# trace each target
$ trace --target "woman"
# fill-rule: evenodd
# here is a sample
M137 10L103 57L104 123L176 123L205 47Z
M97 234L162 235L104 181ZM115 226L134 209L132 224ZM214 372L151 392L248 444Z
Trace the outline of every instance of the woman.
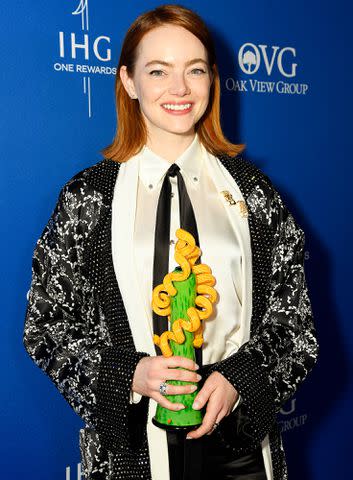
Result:
M103 151L105 159L78 173L63 186L54 212L38 241L33 257L32 280L26 316L24 343L29 355L49 377L86 424L80 431L81 460L85 477L91 479L202 479L282 480L287 478L285 455L275 415L296 390L316 362L318 347L303 267L304 232L297 224L268 177L240 155L244 146L231 144L223 135L220 124L220 83L211 36L202 20L193 11L177 5L164 5L138 17L127 32L122 48L116 79L116 98L119 123L114 142ZM158 256L158 249L153 250L157 205L162 186L169 182L177 201L171 200L171 236L179 224L179 176L169 174L174 163L180 168L197 220L203 261L210 266L217 281L219 301L212 317L205 322L201 369L190 358L157 356L153 342L151 302L153 253ZM166 380L200 382L193 409L206 408L203 424L186 436L167 433L151 423L157 404L175 411L184 407L165 398L165 394L190 393L190 385L165 387ZM169 267L173 259L172 247L169 256Z

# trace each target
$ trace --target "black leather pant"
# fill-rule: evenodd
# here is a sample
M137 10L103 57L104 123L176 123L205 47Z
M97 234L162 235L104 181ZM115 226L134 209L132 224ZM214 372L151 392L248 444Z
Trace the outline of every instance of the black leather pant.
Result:
M180 432L173 432L167 431L170 472L170 480L267 480L262 453L261 446L251 454L240 457L234 458L220 442L217 434L205 435L198 439L186 440L186 433Z

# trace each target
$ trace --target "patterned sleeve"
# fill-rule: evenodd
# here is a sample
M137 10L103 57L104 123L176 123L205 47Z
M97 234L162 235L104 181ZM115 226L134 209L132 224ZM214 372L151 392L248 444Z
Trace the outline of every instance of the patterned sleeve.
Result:
M129 397L133 374L139 359L148 354L136 352L127 352L112 344L103 314L94 296L94 292L81 271L84 243L97 223L104 207L101 194L89 188L82 180L67 182L61 191L55 208L35 247L32 262L32 278L28 297L23 338L24 345L29 355L41 370L46 373L73 409L90 427L95 428L103 423L102 417L112 408L111 398L104 396L104 392L114 388L119 392L119 397L114 405L115 414L121 418L128 416ZM116 434L123 445L128 441L128 433L122 421Z
M243 397L240 412L243 420L247 417L245 428L249 436L261 440L265 437L274 421L276 414L284 404L296 391L316 362L318 354L318 345L304 269L304 248L305 238L304 233L284 204L278 192L271 184L269 197L255 194L248 200L248 204L260 221L264 221L274 229L275 240L272 256L272 271L267 290L267 300L265 313L248 341L232 356L213 365L208 374L217 371L224 375Z

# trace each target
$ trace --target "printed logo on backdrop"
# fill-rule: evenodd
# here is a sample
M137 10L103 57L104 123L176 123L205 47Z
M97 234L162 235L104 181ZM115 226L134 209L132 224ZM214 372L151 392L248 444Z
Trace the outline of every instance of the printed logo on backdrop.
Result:
M88 116L92 117L92 84L91 80L94 75L116 75L116 67L110 64L111 60L110 37L106 35L100 35L93 39L89 32L89 11L88 0L80 0L77 8L70 14L78 17L77 18L80 22L80 31L76 32L59 31L58 40L58 60L52 65L55 71L69 74L73 74L82 76L82 89L83 93L87 98L87 108Z
M71 472L71 467L69 466L66 467L66 473L65 480L83 480L84 478L83 472L81 470L81 463L77 463L76 471Z
M227 78L225 84L228 91L250 92L270 94L306 95L310 86L306 83L298 83L296 79L298 63L296 63L296 49L292 47L269 46L261 44L245 43L239 49L237 60L240 69L246 78L236 79L231 77ZM273 80L279 76L280 80Z
M296 399L294 398L289 402L280 410L281 418L278 419L279 426L281 431L281 433L289 431L302 426L307 423L308 417L308 413L299 414L301 415L296 414Z

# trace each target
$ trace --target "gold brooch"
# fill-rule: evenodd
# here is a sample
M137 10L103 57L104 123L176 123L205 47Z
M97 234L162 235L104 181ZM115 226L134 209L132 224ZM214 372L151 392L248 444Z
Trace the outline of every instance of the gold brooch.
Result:
M229 204L230 205L237 205L241 217L247 217L248 215L248 210L245 201L241 200L236 201L233 199L232 194L228 191L224 191L220 192L224 195L224 197Z
M230 192L228 191L222 191L221 193L223 194L226 200L227 201L228 201L230 205L235 205L236 203L236 202L233 198Z
M237 202L237 206L239 210L241 217L248 217L248 211L247 206L245 202L246 201L240 200L238 201Z

